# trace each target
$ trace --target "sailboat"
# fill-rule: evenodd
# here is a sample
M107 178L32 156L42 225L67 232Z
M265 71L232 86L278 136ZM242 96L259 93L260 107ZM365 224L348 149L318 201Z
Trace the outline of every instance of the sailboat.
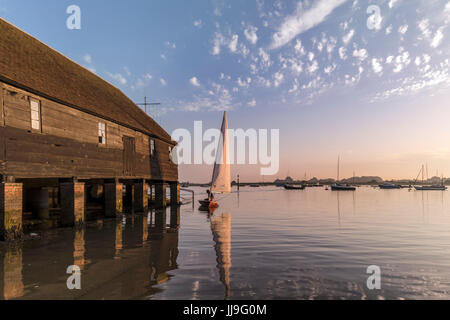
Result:
M355 191L356 189L356 188L352 186L339 184L340 163L340 157L338 157L337 174L337 178L336 183L331 186L332 191Z
M418 186L414 185L415 190L420 191L444 191L448 189L446 188L448 187L444 186L443 176L442 179L442 184L440 185L424 185L424 176L425 170L424 172L424 168L423 164L416 179L414 184L417 182L418 178L422 172L422 186ZM427 167L427 179L428 177L428 165Z
M230 169L229 146L228 127L227 118L227 114L228 113L224 112L223 120L221 128L221 133L217 150L214 166L210 189L208 190L212 193L231 193L231 178ZM204 200L200 200L199 202L203 207L216 208L219 206L214 200L206 199Z

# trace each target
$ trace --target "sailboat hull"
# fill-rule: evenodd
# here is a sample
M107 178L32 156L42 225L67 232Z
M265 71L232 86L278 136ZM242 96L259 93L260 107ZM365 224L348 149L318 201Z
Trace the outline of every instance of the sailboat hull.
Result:
M337 185L332 185L331 187L332 191L355 191L356 189L356 188L351 186Z
M213 208L217 208L219 207L218 203L214 201L204 200L199 200L199 204L203 207Z
M443 186L414 186L415 190L420 191L443 191L447 190L447 187Z

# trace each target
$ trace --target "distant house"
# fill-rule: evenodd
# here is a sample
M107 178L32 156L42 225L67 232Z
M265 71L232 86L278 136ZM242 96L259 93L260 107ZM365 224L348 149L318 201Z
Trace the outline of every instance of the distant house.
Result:
M117 213L122 211L121 183L138 187L133 199L147 196L147 184L158 186L156 198L165 203L165 183L171 184L176 192L179 168L170 159L170 153L175 145L169 134L118 89L91 72L29 35L0 18L0 178L3 183L0 192L0 232L7 233L14 229L21 229L21 219L17 218L18 203L12 200L11 191L23 187L23 204L37 202L30 198L37 193L43 198L48 187L58 187L61 193L70 195L67 201L60 196L59 203L65 217L64 208L78 213L69 213L69 223L84 221L84 205L77 200L77 194L82 190L84 199L84 185L105 184L105 208ZM145 207L147 199L142 204L137 207ZM9 220L8 214L15 217Z

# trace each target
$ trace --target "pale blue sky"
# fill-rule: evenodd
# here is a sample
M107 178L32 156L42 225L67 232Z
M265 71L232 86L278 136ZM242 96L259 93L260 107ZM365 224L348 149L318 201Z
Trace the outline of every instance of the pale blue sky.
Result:
M387 0L371 1L354 0L278 1L259 0L251 1L124 1L0 0L0 16L76 61L118 87L134 101L141 102L146 95L163 104L156 119L170 132L177 128L192 129L194 120L204 120L204 127L219 127L223 110L229 110L229 125L233 128L276 128L281 130L282 167L279 176L289 174L302 178L305 171L311 176L334 176L337 154L343 157L343 175L380 175L386 177L413 177L422 163L428 162L430 167L450 176L450 134L447 123L450 115L448 87L450 83L449 43L450 0ZM79 5L82 12L82 30L66 29L66 8L73 4ZM206 180L210 173L201 168L183 168L181 174L183 179ZM375 20L371 30L367 25L369 5L378 5L382 20ZM236 168L232 171L248 179L257 178L258 167Z

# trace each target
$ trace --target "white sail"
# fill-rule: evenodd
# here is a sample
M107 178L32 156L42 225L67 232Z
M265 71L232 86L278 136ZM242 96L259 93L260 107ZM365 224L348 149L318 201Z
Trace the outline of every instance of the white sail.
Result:
M212 179L211 192L222 193L230 193L231 191L230 159L229 156L229 141L228 132L227 115L225 111L221 129L221 133L217 150Z

